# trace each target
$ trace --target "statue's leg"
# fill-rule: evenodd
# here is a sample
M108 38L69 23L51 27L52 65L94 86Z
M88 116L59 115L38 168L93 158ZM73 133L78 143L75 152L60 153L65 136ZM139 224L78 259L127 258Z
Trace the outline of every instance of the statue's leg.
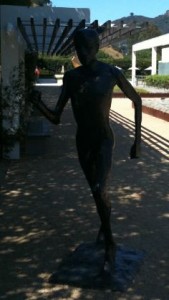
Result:
M92 192L94 197L97 209L101 222L101 226L99 234L97 240L101 238L101 232L103 233L105 245L105 258L104 265L107 263L109 265L109 269L113 272L114 268L114 263L116 251L116 247L112 232L111 226L111 222L110 218L111 214L111 205L109 200L108 199L107 192L108 191L104 190L104 186L100 186L98 185L93 188Z
M95 152L89 143L83 139L83 136L79 138L77 138L76 142L78 154L80 164L86 178L91 189L93 185L94 185L95 181L96 165L95 167Z
M98 145L94 144L93 147L84 146L83 144L77 144L79 159L82 168L86 177L91 188L101 222L101 226L100 233L102 230L104 236L105 244L105 262L107 262L111 270L113 269L115 256L115 249L116 251L115 243L113 239L110 220L111 210L111 203L108 196L107 187L107 182L110 172L111 168L112 156L113 142L110 140L104 140L100 143Z
M115 256L116 248L112 233L110 215L111 217L111 202L108 195L107 184L111 169L112 160L112 156L113 142L107 139L108 140L103 140L95 155L95 166L96 170L95 179L95 183L92 188L93 196L95 200L97 209L101 222L101 227L100 231L102 231L104 236L105 244L105 262L107 262L111 270L113 269Z
M86 142L83 137L79 136L78 137L76 140L78 155L80 164L86 178L91 189L91 191L94 185L95 187L96 179L96 152L98 151L98 147L96 147L96 148L90 145L90 143ZM98 243L103 240L103 231L102 224L99 229L96 241ZM111 212L111 208L109 211L109 216Z

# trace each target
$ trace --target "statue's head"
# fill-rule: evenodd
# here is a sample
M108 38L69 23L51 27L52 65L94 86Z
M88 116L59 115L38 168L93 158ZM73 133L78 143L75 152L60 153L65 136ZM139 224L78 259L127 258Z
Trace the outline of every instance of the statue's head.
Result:
M74 43L77 54L79 59L83 66L84 65L88 65L94 60L99 49L99 37L97 33L94 29L82 29L78 31L77 31L74 37Z

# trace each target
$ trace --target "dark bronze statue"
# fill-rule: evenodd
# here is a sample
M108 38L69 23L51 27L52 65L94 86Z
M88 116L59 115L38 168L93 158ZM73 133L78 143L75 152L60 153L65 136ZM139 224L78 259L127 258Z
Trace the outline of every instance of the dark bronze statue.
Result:
M113 238L110 219L111 211L111 202L109 199L107 191L107 181L111 170L112 158L112 153L114 145L114 135L110 127L109 120L109 114L112 98L113 88L117 84L127 97L133 101L135 109L135 140L130 152L130 159L137 158L140 156L141 131L141 98L119 69L99 61L95 58L99 48L99 38L97 32L91 29L82 29L77 32L74 38L74 44L79 60L82 65L65 73L63 80L63 85L61 93L54 111L50 110L41 100L38 93L35 93L33 102L48 119L55 124L59 124L62 111L70 97L73 111L77 126L76 142L79 161L90 187L95 201L101 224L97 239L98 242L103 234L105 245L105 260L104 264L107 263L110 269L113 270L116 249L116 245Z

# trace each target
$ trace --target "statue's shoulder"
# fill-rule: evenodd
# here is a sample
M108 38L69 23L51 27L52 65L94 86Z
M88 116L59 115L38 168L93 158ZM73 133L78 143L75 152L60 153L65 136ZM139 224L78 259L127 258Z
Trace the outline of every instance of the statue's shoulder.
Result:
M66 82L70 82L70 80L74 78L74 71L73 73L74 69L70 70L69 70L64 73L63 81Z
M105 70L108 71L114 75L118 75L119 71L119 69L115 66L111 64L106 63L99 61L100 67Z
M77 77L75 76L79 75L80 72L81 74L83 67L84 66L79 66L75 68L70 70L65 73L66 78L70 78L68 79L72 78Z
M109 64L101 61L99 59L97 62L99 67L100 65L101 68L105 68L109 69L113 66Z
M111 72L114 77L118 78L120 76L121 72L121 70L117 67L111 64L112 65L109 65L110 72Z

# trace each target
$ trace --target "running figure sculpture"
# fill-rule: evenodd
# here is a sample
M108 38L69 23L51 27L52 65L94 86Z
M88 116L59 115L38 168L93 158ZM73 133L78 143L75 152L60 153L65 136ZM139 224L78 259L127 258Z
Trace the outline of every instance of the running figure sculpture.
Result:
M99 38L97 32L92 29L81 29L76 34L74 38L74 44L81 66L66 72L63 79L63 85L61 93L55 108L52 112L41 100L39 94L35 92L33 102L48 119L55 124L59 124L62 112L68 100L71 99L71 103L75 120L77 124L76 142L78 155L81 166L92 192L100 219L101 225L96 241L100 240L102 234L104 238L105 250L105 255L104 266L106 262L112 271L113 269L116 250L116 245L112 233L110 217L111 215L111 202L108 197L107 186L107 181L111 170L112 156L112 152L114 145L114 136L109 123L109 114L112 98L113 88L117 84L127 97L133 101L135 110L135 139L130 151L130 159L137 158L140 156L141 131L141 98L119 69L99 61L95 58L99 48Z

